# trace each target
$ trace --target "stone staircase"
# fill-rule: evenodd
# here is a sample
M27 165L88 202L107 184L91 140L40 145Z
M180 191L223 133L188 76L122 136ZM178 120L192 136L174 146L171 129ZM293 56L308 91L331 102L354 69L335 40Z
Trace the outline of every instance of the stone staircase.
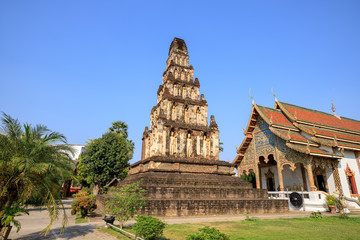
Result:
M131 175L119 183L118 187L136 182L142 178L141 187L146 190L148 199L145 207L141 210L140 214L146 215L171 217L186 216L225 215L237 215L247 213L283 213L289 211L288 200L281 200L269 199L267 190L253 189L251 184L237 177L211 174L193 174L175 173L153 172L142 173Z

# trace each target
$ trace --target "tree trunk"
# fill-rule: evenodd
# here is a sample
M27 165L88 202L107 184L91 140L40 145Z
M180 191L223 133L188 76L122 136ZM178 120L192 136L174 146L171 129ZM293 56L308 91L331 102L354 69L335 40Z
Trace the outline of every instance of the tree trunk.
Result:
M63 198L68 197L70 196L70 192L71 182L73 181L69 180L65 182L63 188L62 196Z
M94 185L93 190L93 192L94 196L97 196L99 192L100 187L99 186L98 184Z

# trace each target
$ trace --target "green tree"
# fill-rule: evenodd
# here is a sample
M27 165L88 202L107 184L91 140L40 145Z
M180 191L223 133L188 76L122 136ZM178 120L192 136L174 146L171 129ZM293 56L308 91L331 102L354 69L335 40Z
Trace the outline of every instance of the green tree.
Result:
M65 145L51 145L59 142L66 143L65 136L57 132L53 132L43 125L37 125L33 128L30 123L21 125L19 121L4 113L1 119L2 129L0 137L0 228L6 226L10 221L15 222L14 219L16 212L24 212L24 207L26 207L26 201L32 198L42 198L42 204L47 206L50 218L50 224L42 231L45 235L49 232L61 209L61 184L73 176L74 165L68 153L72 153L72 149ZM64 208L63 229L67 220Z
M255 187L256 189L256 178L255 174L251 169L247 175L246 171L243 171L240 176L240 178L248 182L252 183L254 189Z
M77 166L77 170L80 180L85 180L89 184L94 184L100 187L104 186L115 177L121 180L125 178L128 173L129 161L132 157L134 149L134 144L131 140L127 139L128 134L127 132L128 126L123 122L119 121L113 123L109 131L100 138L90 141L86 146L87 151L83 153Z
M84 164L84 162L83 158L84 154L82 154L78 157L77 161L76 170L77 179L84 188L84 186L86 187L90 186L91 181L90 177L89 170L86 164Z
M124 222L134 217L137 212L145 206L145 200L146 200L145 196L146 190L140 188L140 182L136 182L130 185L126 185L120 188L111 188L110 191L109 196L105 203L105 207L107 212L115 216L120 223L120 227L122 228Z

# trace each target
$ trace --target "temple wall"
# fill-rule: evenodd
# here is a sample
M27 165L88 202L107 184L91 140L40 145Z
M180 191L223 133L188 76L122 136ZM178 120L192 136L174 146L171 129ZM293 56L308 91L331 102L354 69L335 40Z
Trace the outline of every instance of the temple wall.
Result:
M333 170L327 167L326 170L327 184L328 182L329 189L328 189L330 194L333 194L336 189L335 184L334 177L332 171Z
M344 158L342 158L338 166L340 178L344 194L349 197L350 197L350 193L348 181L345 171L347 167L347 163L349 167L355 174L355 179L356 187L358 191L359 194L360 192L360 174L358 166L356 162L356 159L353 151L344 151Z
M304 185L303 182L302 173L300 167L298 167L293 171L291 170L289 165L285 165L284 168L283 172L282 170L283 177L284 187L286 191L286 186L289 186L291 190L292 188L293 190L293 184L296 184L298 188L299 186L299 184Z
M255 154L254 145L252 141L254 141L253 139L244 154L244 158L243 158L241 163L238 168L238 176L240 176L241 175L243 171L246 171L248 173L250 169L255 170L255 162L254 157L255 159Z

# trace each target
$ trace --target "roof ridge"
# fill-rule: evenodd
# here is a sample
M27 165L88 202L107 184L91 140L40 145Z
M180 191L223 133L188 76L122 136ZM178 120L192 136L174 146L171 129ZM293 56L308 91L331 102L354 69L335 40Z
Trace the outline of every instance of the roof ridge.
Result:
M318 113L328 115L328 116L335 117L335 118L337 117L333 115L333 114L325 112L318 110L308 108L292 104L279 101L279 103L290 106L295 107L302 109L307 110ZM346 117L340 116L342 121L342 119L343 119L356 122L356 123L360 123L360 120L358 120Z
M259 107L260 107L268 109L282 113L281 112L281 110L279 109L277 109L265 106L257 104L255 104Z

